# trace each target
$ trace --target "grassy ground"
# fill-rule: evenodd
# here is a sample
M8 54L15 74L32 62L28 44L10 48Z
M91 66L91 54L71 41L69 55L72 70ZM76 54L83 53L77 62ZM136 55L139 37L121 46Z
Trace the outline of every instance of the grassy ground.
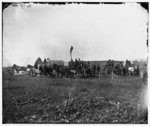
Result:
M3 72L3 123L147 123L147 121L143 121L143 119L137 119L137 101L139 98L139 92L141 87L142 81L140 78L130 77L114 77L113 81L110 76L106 76L102 77L99 79L77 79L57 78L31 77L27 75L23 76L12 76Z

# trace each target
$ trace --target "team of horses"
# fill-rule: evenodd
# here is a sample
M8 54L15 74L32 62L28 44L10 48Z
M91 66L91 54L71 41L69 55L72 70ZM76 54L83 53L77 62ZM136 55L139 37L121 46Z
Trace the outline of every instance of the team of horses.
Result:
M116 64L115 64L113 60L108 60L108 61L105 66L104 69L105 71L106 69L107 74L113 73L117 75L122 75L126 76L124 75L138 76L140 74L140 70L138 65L134 64L133 64L128 60L127 59L124 65L122 62L120 62Z
M28 65L26 66L28 67L20 67L14 64L13 67L13 68L18 74L19 72L20 71L25 71L24 73L32 76L41 75L39 76L60 77L69 77L71 78L76 77L87 78L92 77L96 77L97 75L106 74L122 75L127 76L125 75L138 76L140 72L139 69L138 65L131 64L131 62L127 60L125 64L121 63L123 62L118 62L117 64L112 60L108 60L106 64L103 67L95 64L92 66L91 67L90 62L86 61L81 61L80 59L73 61L72 58L70 62L69 60L68 66L61 65L55 64L51 64L45 59L42 63L41 59L38 60L41 62L35 62L34 66Z

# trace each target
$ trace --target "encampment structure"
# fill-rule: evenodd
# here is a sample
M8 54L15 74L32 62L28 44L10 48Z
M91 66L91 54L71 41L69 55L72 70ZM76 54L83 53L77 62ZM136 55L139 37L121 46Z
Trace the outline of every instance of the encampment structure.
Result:
M37 70L39 66L43 64L43 63L40 57L38 57L38 58L35 62L34 66Z

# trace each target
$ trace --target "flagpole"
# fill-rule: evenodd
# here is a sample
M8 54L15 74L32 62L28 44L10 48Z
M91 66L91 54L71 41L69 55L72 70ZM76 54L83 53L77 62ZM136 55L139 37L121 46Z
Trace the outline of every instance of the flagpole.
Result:
M73 46L71 46L70 51L70 57L72 61L72 54Z
M70 53L70 57L72 61L72 53Z

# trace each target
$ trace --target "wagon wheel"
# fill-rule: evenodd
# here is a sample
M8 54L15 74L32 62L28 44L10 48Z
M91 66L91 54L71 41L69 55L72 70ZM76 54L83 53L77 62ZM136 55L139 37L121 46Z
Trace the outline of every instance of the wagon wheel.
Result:
M34 75L33 74L30 70L29 75L30 76Z

